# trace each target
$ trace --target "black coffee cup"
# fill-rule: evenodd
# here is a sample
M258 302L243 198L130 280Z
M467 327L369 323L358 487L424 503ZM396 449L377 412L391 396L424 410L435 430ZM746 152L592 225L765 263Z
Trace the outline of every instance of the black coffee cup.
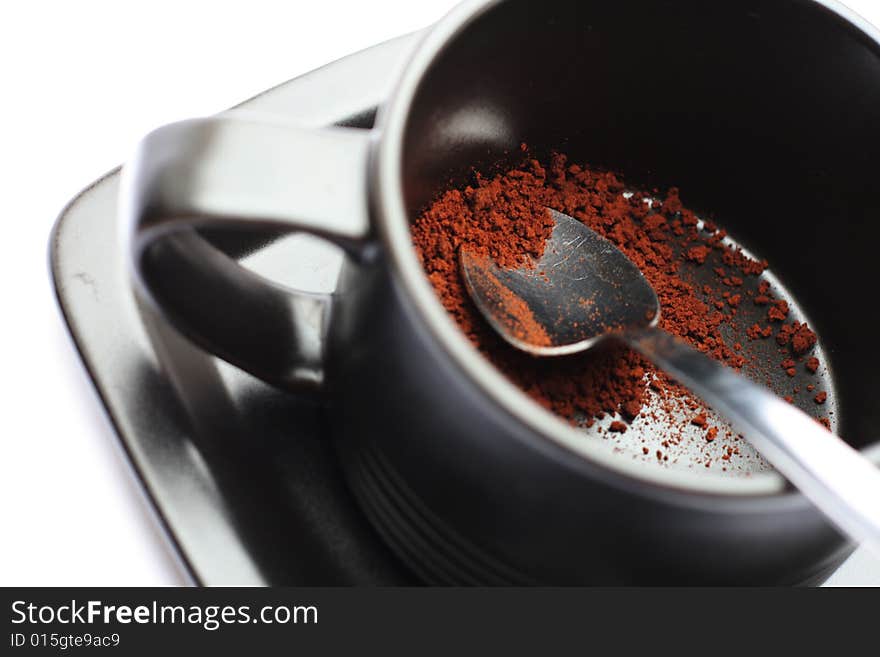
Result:
M872 299L880 209L874 171L880 158L880 34L836 2L808 0L624 0L466 2L434 27L415 51L371 132L342 128L314 130L287 124L280 118L234 114L167 125L146 137L126 171L123 199L136 281L148 299L184 333L208 350L263 379L292 390L317 392L326 403L331 433L351 488L376 529L413 572L429 583L533 584L702 583L768 584L816 582L852 549L815 509L774 471L745 476L648 464L602 448L536 404L481 357L449 318L431 288L412 246L408 225L438 191L504 159L524 141L539 152L556 149L650 185L680 185L692 205L713 210L738 237L761 254L798 294L822 338L838 389L838 429L863 448L879 426L880 352L871 345L880 314ZM216 235L232 229L270 237L289 231L307 231L341 245L349 255L333 297L296 293L249 273L216 247Z

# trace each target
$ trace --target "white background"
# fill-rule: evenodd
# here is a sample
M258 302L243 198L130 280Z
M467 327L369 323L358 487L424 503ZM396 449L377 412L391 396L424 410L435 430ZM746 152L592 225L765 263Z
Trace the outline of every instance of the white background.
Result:
M150 2L13 0L0 3L0 94L0 179L3 238L0 262L0 421L0 585L125 585L178 584L184 581L152 523L118 453L113 436L69 342L50 288L46 258L47 241L53 221L66 202L87 184L125 159L138 137L157 125L185 117L214 113L271 86L354 51L433 22L452 6L451 0L360 0L200 2L183 0ZM880 0L849 0L848 5L876 24L880 24Z

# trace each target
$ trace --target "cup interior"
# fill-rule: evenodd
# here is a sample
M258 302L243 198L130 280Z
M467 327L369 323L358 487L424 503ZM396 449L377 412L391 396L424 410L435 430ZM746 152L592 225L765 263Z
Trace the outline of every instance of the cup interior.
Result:
M557 149L575 161L618 172L639 188L678 186L690 207L727 229L743 247L767 261L820 338L830 388L835 392L835 430L857 448L874 442L880 413L878 405L880 354L873 346L880 313L871 288L875 280L880 196L874 191L876 162L880 161L880 44L839 7L811 1L733 1L706 3L698 0L598 2L510 0L490 6L457 31L434 58L416 86L403 132L401 173L405 212L414 219L439 192L468 181L474 168L487 174L510 163L524 141L539 157Z

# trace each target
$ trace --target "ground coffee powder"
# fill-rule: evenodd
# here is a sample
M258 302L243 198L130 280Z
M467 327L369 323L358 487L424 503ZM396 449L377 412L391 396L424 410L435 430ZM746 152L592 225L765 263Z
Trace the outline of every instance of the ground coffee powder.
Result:
M458 251L463 247L493 259L502 267L521 266L539 258L553 225L547 206L571 215L616 244L640 269L657 292L661 307L660 326L708 355L740 370L746 363L741 343L774 337L780 348L780 361L786 372L813 349L817 338L805 323L787 322L788 303L775 299L766 281L744 291L744 279L759 276L768 266L725 242L726 232L709 221L702 221L681 202L678 189L672 187L662 196L626 187L618 174L569 163L565 155L554 153L545 164L531 158L524 144L521 165L490 177L474 173L472 184L443 192L412 224L412 237L421 262L442 303L470 340L492 363L544 407L573 422L589 426L608 415L616 416L608 431L626 432L628 422L643 412L649 387L666 404L692 409L695 424L702 418L707 441L715 440L719 428L707 425L698 400L643 357L621 345L610 341L584 354L557 358L536 358L508 346L487 324L469 298L459 272ZM766 321L750 326L741 337L725 340L722 332L745 302L767 307ZM687 273L694 268L705 267L710 253L719 251L721 264L714 268L714 284L695 287ZM812 356L803 363L807 370L815 373L819 362ZM728 458L739 452L731 445Z

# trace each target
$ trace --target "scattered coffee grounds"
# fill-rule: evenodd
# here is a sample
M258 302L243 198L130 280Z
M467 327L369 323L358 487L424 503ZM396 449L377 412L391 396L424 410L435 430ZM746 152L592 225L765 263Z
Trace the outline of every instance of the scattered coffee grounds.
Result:
M554 224L546 208L554 208L577 219L618 246L640 269L657 293L661 308L660 326L711 357L739 370L747 364L742 352L744 341L775 338L781 354L777 366L794 376L796 365L816 345L816 337L806 324L789 320L789 304L774 297L769 282L757 280L768 264L752 258L724 240L727 233L683 205L677 188L669 188L664 197L627 187L617 174L569 163L565 155L553 154L545 164L531 157L524 145L521 165L490 177L475 173L470 185L443 192L411 225L414 244L429 279L444 306L474 345L499 369L541 405L576 424L590 426L610 415L613 419L607 430L616 434L626 432L628 423L645 412L648 396L658 399L661 407L704 429L708 425L704 406L685 389L637 353L611 340L585 353L557 358L535 358L506 344L479 313L464 288L458 265L459 248L493 260L502 267L531 266L541 255ZM498 302L508 309L518 332L527 340L548 340L545 331L513 300L500 297ZM734 336L734 318L748 298L756 306L767 307L765 323L756 323ZM696 285L688 272L711 266L713 285ZM726 432L723 462L739 454L738 437ZM723 437L713 426L704 434L708 443ZM803 366L813 374L819 365L813 356ZM663 443L674 444L680 439L673 431Z

